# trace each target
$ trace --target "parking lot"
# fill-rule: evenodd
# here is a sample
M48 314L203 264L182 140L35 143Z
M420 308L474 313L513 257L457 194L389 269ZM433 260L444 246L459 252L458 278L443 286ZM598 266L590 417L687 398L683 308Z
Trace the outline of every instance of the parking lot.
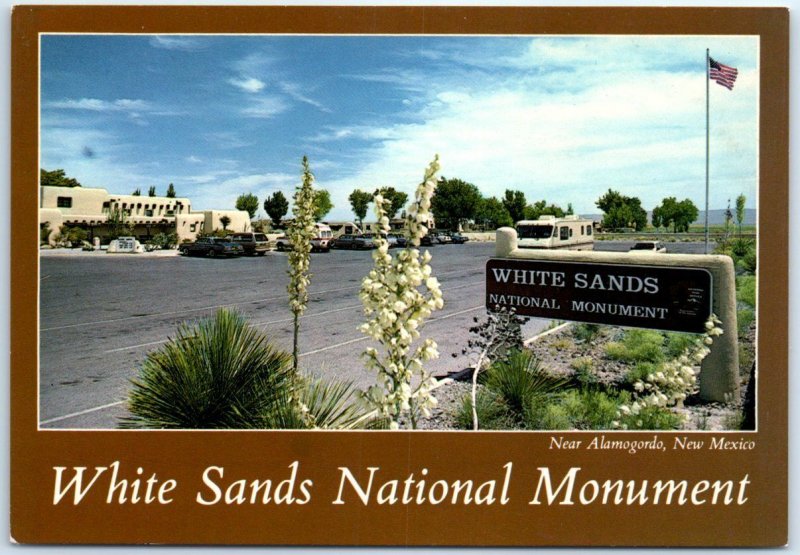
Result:
M279 346L290 351L292 338L292 315L287 305L287 254L270 251L266 256L217 259L182 257L168 252L152 255L62 254L55 251L41 257L40 362L40 426L51 428L114 428L125 411L124 403L130 384L147 353L174 337L179 324L207 317L220 307L232 307L244 313L252 324L264 331ZM372 266L371 251L334 251L312 254L312 282L308 309L301 321L300 349L302 371L352 381L361 387L372 383L375 375L365 370L360 355L372 341L356 329L365 320L358 294L361 280ZM439 343L440 357L428 367L437 376L464 369L470 361L460 353L466 345L474 317L484 315L484 262L494 254L494 243L433 246L433 272L441 282L445 300L444 310L435 312L423 329L423 337L431 337ZM548 328L550 321L533 319L523 330L526 338ZM673 251L702 252L702 243L667 245ZM596 250L625 250L625 245L598 241Z

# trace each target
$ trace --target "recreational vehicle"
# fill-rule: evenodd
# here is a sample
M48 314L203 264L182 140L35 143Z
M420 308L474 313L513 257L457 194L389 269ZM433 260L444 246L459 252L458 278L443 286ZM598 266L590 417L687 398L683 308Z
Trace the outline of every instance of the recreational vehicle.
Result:
M342 235L348 234L359 235L363 233L362 229L358 225L353 222L323 222L323 225L327 225L332 232L332 237L336 238Z
M519 248L527 248L585 250L592 250L594 240L592 220L583 219L576 215L570 215L560 218L550 215L544 215L536 220L524 220L517 222L516 226Z

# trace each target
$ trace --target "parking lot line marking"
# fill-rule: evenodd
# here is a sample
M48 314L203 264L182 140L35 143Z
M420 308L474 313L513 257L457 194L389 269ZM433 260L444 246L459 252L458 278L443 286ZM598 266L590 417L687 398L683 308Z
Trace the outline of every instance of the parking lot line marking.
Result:
M40 426L49 424L80 416L88 414L123 404L124 400L115 402L88 409L74 413L48 419L40 422ZM336 344L299 354L298 357L304 357L364 341L371 339L368 335ZM428 320L427 323L443 320L473 311L485 307L483 304L450 314ZM327 312L334 312L362 306L360 305L353 305L355 306L337 309ZM149 343L151 344L163 343L167 341ZM116 349L114 350L105 352L111 352L125 349ZM136 348L137 346L127 348Z
M44 420L40 422L40 426L49 424L84 415L101 410L109 408L120 405L124 403L124 401L117 401L112 403L111 403L69 414Z
M210 310L218 308L230 307L249 304L255 304L267 301L285 299L288 295L283 295L270 297L248 301L242 301L233 303L214 305L197 308L172 311L110 319L55 326L44 328L40 328L40 332L51 331L101 324L105 324L139 319L175 315ZM320 291L312 291L311 296L360 288L360 284L356 285ZM463 270L455 270L453 271L440 273L439 277L465 271ZM449 289L456 289L464 286L456 286Z
M166 343L170 340L168 339L118 348L103 351L107 354ZM359 305L352 305L311 314L305 314L300 318L315 317L363 307L360 303ZM252 324L255 326L262 327L282 323L287 323L293 321L293 317L263 322L256 322ZM474 282L472 283L455 286L448 289L451 290L476 285L484 282ZM429 320L430 321L435 321L464 313L463 311L455 314ZM474 310L474 308L466 310Z

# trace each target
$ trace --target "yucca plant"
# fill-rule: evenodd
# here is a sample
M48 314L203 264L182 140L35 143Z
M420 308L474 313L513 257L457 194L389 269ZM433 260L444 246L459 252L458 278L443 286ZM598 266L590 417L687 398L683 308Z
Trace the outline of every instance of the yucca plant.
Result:
M529 351L513 351L506 360L495 362L484 374L485 386L498 393L513 412L520 417L524 414L525 406L535 399L543 399L562 390L569 380L565 377L555 376L545 371L542 367L539 360Z
M319 429L357 429L381 427L377 419L377 412L366 405L351 382L329 381L319 378L310 378L302 381L299 393L299 401L309 417L301 421ZM300 421L297 427L301 427Z
M208 319L180 327L176 337L159 349L148 354L128 398L128 409L132 415L122 420L120 426L126 428L172 428L195 429L224 428L285 428L297 421L293 374L290 355L274 348L264 334L248 325L244 317L234 311L221 309Z

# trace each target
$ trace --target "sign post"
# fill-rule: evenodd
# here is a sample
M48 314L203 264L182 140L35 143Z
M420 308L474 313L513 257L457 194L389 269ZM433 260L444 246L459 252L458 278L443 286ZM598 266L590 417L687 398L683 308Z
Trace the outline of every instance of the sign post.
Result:
M510 227L497 230L496 258L488 260L486 270L486 305L489 310L512 309L519 315L622 326L695 333L703 333L705 324L712 312L722 321L723 335L714 339L710 354L703 361L699 378L700 396L705 400L723 402L738 394L739 384L737 323L734 271L731 259L725 256L555 250L517 248L516 231Z

